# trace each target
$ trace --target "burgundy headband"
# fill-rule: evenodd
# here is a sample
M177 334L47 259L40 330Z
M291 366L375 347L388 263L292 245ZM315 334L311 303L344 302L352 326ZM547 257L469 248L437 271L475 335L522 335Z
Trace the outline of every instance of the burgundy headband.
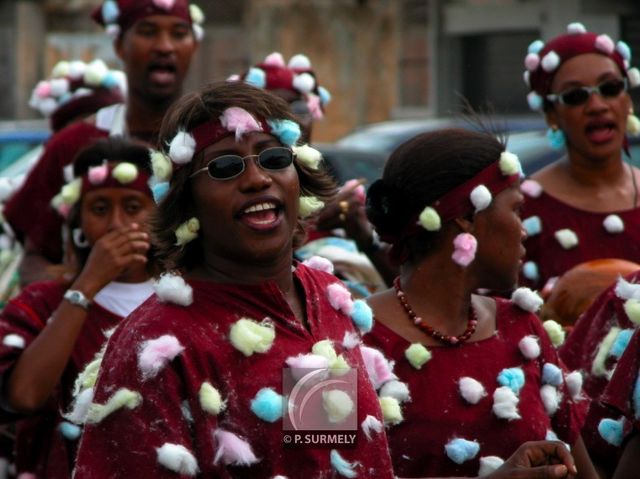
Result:
M148 184L150 177L149 173L137 165L125 162L121 162L115 164L107 163L98 166L90 167L88 171L82 176L81 197L90 191L103 188L123 188L136 190L153 198L151 190ZM137 171L136 177L128 181L124 181L113 176L114 170L119 167L122 169L123 165L132 165Z
M212 119L193 128L190 132L196 142L196 146L193 155L194 157L200 152L208 146L218 141L227 136L237 135L235 131L231 131L226 127L223 126L220 120L216 119ZM256 118L255 119L265 133L271 133L271 128L264 118Z
M109 6L115 4L118 12L115 22L120 28L121 33L125 31L138 21L149 16L156 15L161 15L174 16L183 19L191 25L192 21L189 9L189 5L188 0L106 0L103 4L95 8L92 14L92 18L99 24L103 26L114 23L110 18L105 18Z

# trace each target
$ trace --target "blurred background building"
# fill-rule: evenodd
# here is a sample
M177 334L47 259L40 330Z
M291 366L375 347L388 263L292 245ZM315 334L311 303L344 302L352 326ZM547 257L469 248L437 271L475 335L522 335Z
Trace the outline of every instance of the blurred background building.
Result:
M280 51L287 58L296 53L305 53L310 57L321 84L332 92L333 100L328 107L327 120L316 126L314 136L319 141L330 141L363 124L392 118L446 116L460 111L462 96L478 108L490 103L499 114L526 113L525 88L521 79L526 48L532 40L548 38L563 31L570 21L582 21L589 30L608 33L615 39L624 39L640 56L640 0L198 0L206 16L206 35L193 65L188 84L188 89L242 71L274 51ZM26 105L32 88L58 60L102 58L113 67L119 66L108 37L90 20L89 13L100 0L0 0L0 119L24 119L36 114Z

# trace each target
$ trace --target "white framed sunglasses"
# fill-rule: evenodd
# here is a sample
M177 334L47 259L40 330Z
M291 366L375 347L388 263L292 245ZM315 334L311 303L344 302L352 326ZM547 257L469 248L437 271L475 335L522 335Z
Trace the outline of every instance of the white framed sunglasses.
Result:
M559 93L546 95L547 100L564 105L573 106L577 106L586 103L592 94L596 93L605 98L614 98L620 95L623 91L627 91L628 87L627 79L610 79L603 82L596 86L589 86L573 87Z
M206 170L210 178L221 181L229 180L239 176L246 170L246 160L253 158L258 166L264 170L269 171L277 171L285 169L290 166L293 162L295 155L289 148L283 147L272 147L264 150L258 154L242 157L238 155L231 154L227 154L219 156L210 160L206 166L192 173L190 179Z

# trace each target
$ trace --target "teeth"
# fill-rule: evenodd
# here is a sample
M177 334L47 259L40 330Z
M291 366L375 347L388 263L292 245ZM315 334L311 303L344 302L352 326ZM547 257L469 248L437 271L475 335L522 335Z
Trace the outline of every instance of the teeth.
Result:
M269 202L265 202L267 203L256 204L244 210L245 214L262 211L271 209L275 209L276 207L275 203Z

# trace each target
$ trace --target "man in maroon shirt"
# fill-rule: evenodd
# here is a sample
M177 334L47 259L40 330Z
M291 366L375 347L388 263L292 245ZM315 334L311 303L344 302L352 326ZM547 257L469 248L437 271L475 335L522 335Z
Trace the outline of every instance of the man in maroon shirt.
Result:
M25 284L49 278L51 274L48 267L63 260L63 250L60 218L50 205L51 200L64 184L64 166L70 163L78 152L96 139L112 135L130 136L154 144L165 111L180 96L185 77L202 32L200 24L204 20L201 11L186 0L176 0L171 7L154 0L108 0L94 12L93 18L113 35L115 52L122 61L128 82L127 102L103 109L86 121L76 123L55 134L49 141L42 156L20 190L16 192L6 205L4 215L26 250L20 269L21 281Z

